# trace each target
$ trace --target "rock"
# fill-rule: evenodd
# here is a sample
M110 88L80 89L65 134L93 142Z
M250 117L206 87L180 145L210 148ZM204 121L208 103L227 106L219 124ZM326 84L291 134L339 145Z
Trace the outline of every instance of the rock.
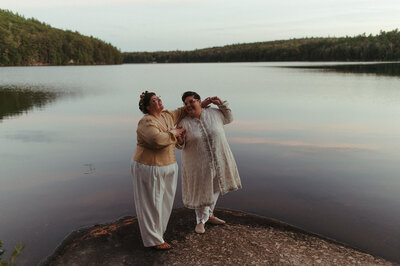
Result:
M225 265L229 264L240 265L269 265L273 264L296 265L313 265L317 264L332 265L347 265L351 264L370 265L398 265L381 258L375 257L348 246L270 219L234 211L222 210L216 210L215 215L226 221L226 225L212 225L206 224L206 232L201 235L194 233L195 219L192 210L182 208L173 210L165 236L166 241L174 247L169 251L160 251L150 248L145 248L142 243L136 218L127 217L110 224L98 225L89 228L77 230L64 240L54 253L43 261L41 265L200 265Z

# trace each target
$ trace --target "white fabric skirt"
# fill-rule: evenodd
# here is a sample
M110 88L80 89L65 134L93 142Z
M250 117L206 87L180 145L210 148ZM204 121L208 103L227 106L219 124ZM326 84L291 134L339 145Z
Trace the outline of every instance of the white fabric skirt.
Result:
M131 165L131 172L133 179L134 200L141 236L145 247L149 247L161 244L164 242L163 235L167 227L173 205L176 190L178 175L178 167L177 163L172 164L165 166L153 166L142 164L132 160Z

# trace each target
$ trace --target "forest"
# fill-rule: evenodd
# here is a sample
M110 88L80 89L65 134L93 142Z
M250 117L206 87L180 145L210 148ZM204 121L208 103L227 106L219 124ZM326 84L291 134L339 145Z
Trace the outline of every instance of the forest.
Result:
M122 53L115 47L110 44L93 37L84 36L76 32L60 30L52 27L33 18L27 19L10 11L0 9L0 66L19 66L42 65L66 65L70 64L75 65L110 64L121 64L123 59Z
M306 38L286 40L252 43L236 44L189 51L127 52L123 53L124 57L123 63L177 63L200 62L251 62L274 61L393 61L400 60L400 32L396 29L388 32L382 31L376 35L369 35L363 34L352 37Z
M179 63L202 62L248 62L283 61L395 61L400 60L400 33L397 29L390 31L382 31L376 35L361 34L357 36L335 37L315 37L252 43L245 43L185 51L127 52L121 53L121 51L109 43L100 40L92 36L88 37L76 32L54 28L33 18L28 19L9 11L0 9L0 66L60 65L84 65L107 64L136 63Z

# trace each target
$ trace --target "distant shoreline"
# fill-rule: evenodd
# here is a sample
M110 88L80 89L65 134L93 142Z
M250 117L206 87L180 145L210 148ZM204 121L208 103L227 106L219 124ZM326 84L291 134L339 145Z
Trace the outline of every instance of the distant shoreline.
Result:
M242 43L185 51L122 52L116 47L92 36L85 36L77 32L54 28L33 18L27 19L19 15L7 10L0 9L0 29L3 34L0 40L0 66L75 65L109 65L125 63L189 63L234 62L259 62L328 61L393 61L400 60L400 31L396 29L389 31L381 31L376 35L369 35L363 34L355 36L335 37L316 37L248 43Z
M186 51L166 51L144 52L123 52L123 63L173 63L218 62L262 62L315 61L395 61L400 60L400 32L396 29L388 32L382 31L376 35L366 35L364 34L352 37L322 38L307 38L250 43L237 44Z
M0 65L0 69L2 67L54 67L61 66L59 67L68 66L108 66L119 65L140 64L192 64L223 63L316 63L315 66L284 66L291 68L319 68L324 65L318 65L317 63L327 63L327 66L344 65L367 65L390 64L400 64L400 60L388 61L385 60L381 61L344 61L338 60L336 61L255 61L223 62L166 62L155 62L133 63L107 64L68 64L56 65L41 63L32 64L28 65L22 65L10 66Z

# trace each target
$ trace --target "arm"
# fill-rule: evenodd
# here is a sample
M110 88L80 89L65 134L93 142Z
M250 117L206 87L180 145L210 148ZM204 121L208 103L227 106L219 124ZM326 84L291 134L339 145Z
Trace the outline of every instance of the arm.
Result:
M161 149L166 147L177 142L177 136L183 131L175 128L165 132L160 130L158 126L150 119L145 119L140 121L137 129L137 133L140 138L145 142L146 146L152 149Z
M215 96L215 97L210 98L210 100L213 104L217 105L223 116L223 125L231 123L233 120L231 109L230 109L227 101L223 101L218 97Z
M181 107L177 109L169 112L171 113L174 123L174 125L178 124L187 114L187 113L184 107Z
M233 121L233 117L232 112L229 106L227 101L225 101L221 103L223 104L218 105L219 110L222 112L223 116L223 125L231 123Z

